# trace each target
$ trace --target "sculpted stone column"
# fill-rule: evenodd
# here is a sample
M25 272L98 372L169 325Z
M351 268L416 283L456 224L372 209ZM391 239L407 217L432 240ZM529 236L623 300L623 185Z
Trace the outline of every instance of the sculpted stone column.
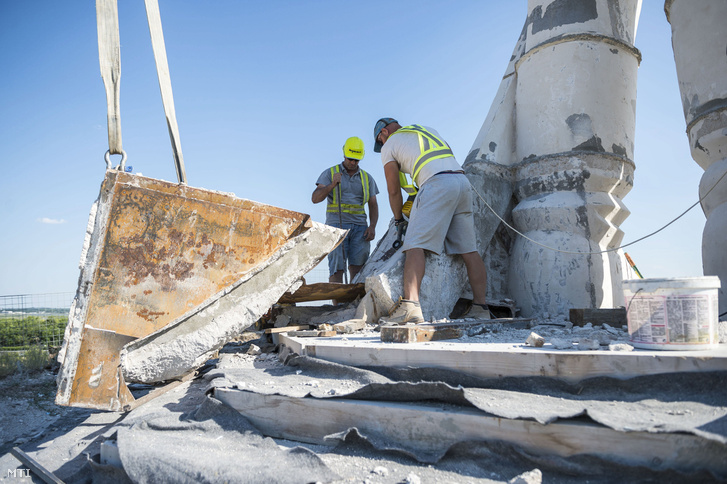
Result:
M705 171L700 181L699 190L703 210L707 218L702 238L702 254L704 275L719 275L722 285L719 294L719 315L727 311L727 197L727 177L720 179L727 171L727 2L723 0L666 0L664 9L672 30L672 43L691 153L692 157Z
M629 213L621 201L633 186L636 83L640 54L633 45L641 6L641 0L529 0L527 19L496 100L467 161L467 172L473 180L478 170L488 172L484 183L504 188L507 184L496 182L503 165L508 165L513 196L501 200L501 207L514 203L510 215L516 228L536 243L515 235L508 252L507 289L525 316L567 314L570 307L595 308L623 305L620 254L583 255L576 252L597 252L620 246L623 234L619 226ZM489 244L489 254L503 254L496 236ZM566 251L557 252L541 247L538 243ZM490 261L490 279L498 281ZM480 192L488 187L472 181Z

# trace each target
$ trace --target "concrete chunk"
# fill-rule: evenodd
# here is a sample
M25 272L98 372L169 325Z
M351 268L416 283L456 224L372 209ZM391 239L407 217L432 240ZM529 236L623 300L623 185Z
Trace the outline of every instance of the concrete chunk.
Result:
M453 255L426 253L425 274L421 284L420 301L425 320L437 320L447 318L458 300L469 287L465 265L461 257ZM396 231L392 220L386 233L362 269L353 282L365 281L366 291L372 294L378 315L387 315L403 293L403 269L405 256L401 250L393 250L392 245L396 238Z
M229 288L216 294L193 312L187 313L160 330L126 345L121 353L121 365L124 377L128 381L152 383L176 378L201 365L218 349L256 321L297 281L323 259L343 238L345 231L318 223L312 222L310 229L290 240L261 265Z

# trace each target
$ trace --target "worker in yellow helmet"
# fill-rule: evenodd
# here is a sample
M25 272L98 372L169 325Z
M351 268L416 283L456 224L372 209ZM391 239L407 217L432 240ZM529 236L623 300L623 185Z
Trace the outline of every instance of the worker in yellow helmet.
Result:
M436 253L460 254L465 264L473 295L473 305L465 316L480 319L490 319L491 315L486 304L486 268L477 248L473 214L473 198L470 184L449 146L434 129L419 125L401 126L394 118L381 118L376 122L374 130L375 152L380 152L386 178L389 201L397 226L406 225L406 235L402 248L405 253L403 284L403 297L384 320L390 323L419 323L424 321L419 301L421 282L425 272L425 251ZM404 219L402 188L410 193L411 186L402 186L402 179L407 180L400 173L411 176L413 186L419 186L408 222Z
M343 146L343 161L323 171L316 182L316 187L311 198L315 205L327 199L326 224L350 230L343 242L329 254L329 282L341 283L347 266L352 281L370 255L370 243L375 237L375 230L379 215L376 197L379 191L373 177L358 166L365 153L363 140L357 137L349 137ZM367 220L365 208L368 204L369 222Z

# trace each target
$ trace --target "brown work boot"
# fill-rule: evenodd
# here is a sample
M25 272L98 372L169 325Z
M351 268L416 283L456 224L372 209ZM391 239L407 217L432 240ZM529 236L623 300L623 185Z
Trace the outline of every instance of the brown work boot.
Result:
M425 322L424 320L419 301L412 301L401 298L399 300L390 312L388 317L382 318L382 323L395 324L402 324L411 323L416 324Z
M464 315L463 317L466 318L486 320L492 319L492 316L487 305L485 304L479 304L473 303L468 311Z

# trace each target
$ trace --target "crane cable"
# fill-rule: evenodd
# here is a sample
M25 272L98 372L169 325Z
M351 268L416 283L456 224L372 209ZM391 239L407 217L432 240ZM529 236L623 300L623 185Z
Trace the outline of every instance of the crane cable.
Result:
M605 254L603 253L614 252L637 243L650 237L660 232L673 223L682 217L697 205L701 203L707 196L727 175L727 170L722 175L708 191L696 202L675 218L659 229L651 233L619 247L605 250L592 252L584 251L572 251L559 249L540 243L525 235L509 224L491 207L473 185L472 189L487 207L507 228L529 241L539 246L552 251L571 254L590 255Z

